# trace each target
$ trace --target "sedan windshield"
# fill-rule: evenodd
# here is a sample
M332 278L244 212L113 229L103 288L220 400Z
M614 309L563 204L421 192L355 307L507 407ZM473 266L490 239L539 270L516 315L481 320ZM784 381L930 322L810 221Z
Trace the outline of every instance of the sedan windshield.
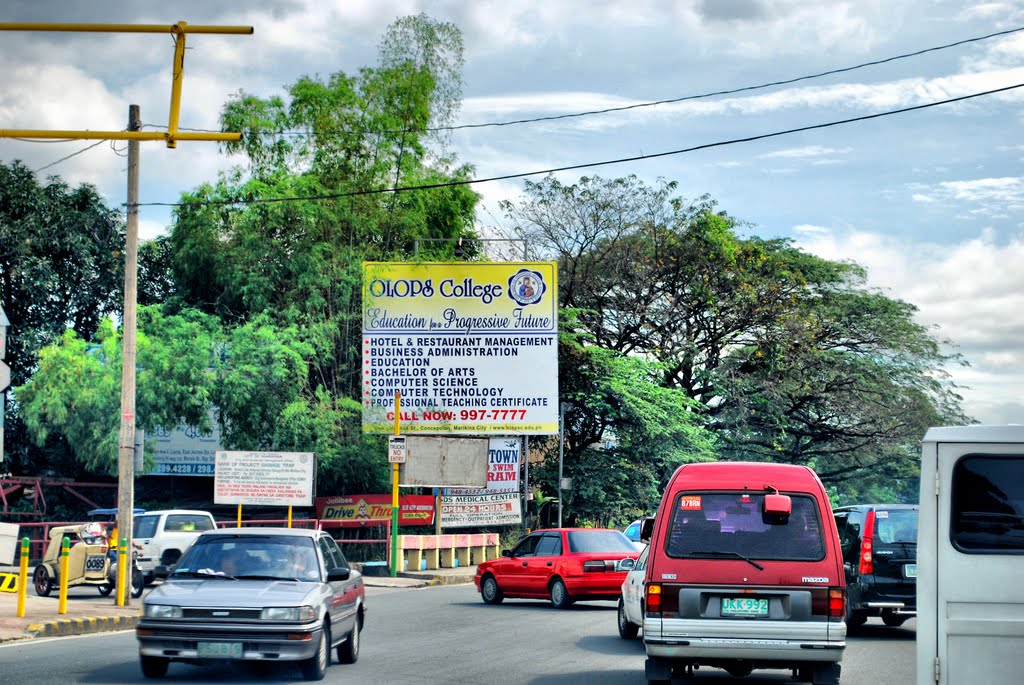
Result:
M321 576L315 549L311 539L281 536L241 536L219 535L198 540L183 557L175 573L176 576L202 576L215 575L238 579L319 580Z

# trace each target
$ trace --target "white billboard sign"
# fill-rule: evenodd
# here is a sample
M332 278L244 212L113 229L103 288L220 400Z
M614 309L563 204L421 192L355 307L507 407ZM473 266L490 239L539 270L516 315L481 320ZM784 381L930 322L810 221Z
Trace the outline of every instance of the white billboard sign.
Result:
M520 454L521 440L517 438L491 438L489 442L487 487L482 489L448 488L442 493L442 507L441 528L518 524L522 522L519 487Z
M464 434L556 434L558 430L558 344L557 266L555 262L474 263L369 263L363 263L363 427L366 432L391 432L395 423L395 394L400 392L399 421L401 433Z
M279 506L313 506L313 486L315 481L316 461L314 453L223 451L217 451L215 455L214 500L216 504L266 505Z
M518 492L508 491L485 491L490 494L444 496L442 503L441 524L443 528L517 524L521 523L520 497Z

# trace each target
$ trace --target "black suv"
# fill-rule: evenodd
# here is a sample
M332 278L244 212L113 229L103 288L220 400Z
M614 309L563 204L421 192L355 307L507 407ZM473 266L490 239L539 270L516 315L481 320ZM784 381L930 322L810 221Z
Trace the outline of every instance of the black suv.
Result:
M835 508L834 513L843 553L848 595L846 623L849 630L854 630L862 626L869 616L880 616L887 626L899 626L916 614L916 558L918 515L918 505L882 504L863 504Z

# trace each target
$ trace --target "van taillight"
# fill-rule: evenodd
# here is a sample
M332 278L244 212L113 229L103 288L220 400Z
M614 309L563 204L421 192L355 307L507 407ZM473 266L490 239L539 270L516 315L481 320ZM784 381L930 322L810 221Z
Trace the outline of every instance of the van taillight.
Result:
M859 565L859 574L864 575L873 573L873 539L875 519L875 511L868 511L865 521L860 550Z
M646 588L646 612L651 613L658 613L661 611L662 601L662 587L658 584L648 584Z
M841 618L845 617L846 611L846 594L844 590L840 588L831 588L829 591L828 616L831 618Z

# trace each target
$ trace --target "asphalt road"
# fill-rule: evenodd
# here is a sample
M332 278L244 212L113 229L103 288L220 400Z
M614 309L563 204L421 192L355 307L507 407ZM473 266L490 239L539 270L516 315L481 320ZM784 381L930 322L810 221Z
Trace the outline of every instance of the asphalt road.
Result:
M484 606L471 584L413 589L368 588L368 613L359 661L354 665L332 664L324 683L376 683L421 685L425 683L528 683L532 685L567 685L586 682L613 685L644 685L642 640L624 641L617 636L615 606L609 602L580 603L565 611L554 610L547 602L510 600L498 606ZM134 633L123 632L32 640L0 645L0 672L4 683L42 685L77 683L146 683L139 671ZM914 621L894 630L872 620L862 635L850 639L843 665L842 685L907 685L914 682ZM172 663L165 683L302 683L297 668L283 664L198 667ZM696 683L758 685L790 683L788 671L757 672L749 678L733 679L720 670L700 670Z

